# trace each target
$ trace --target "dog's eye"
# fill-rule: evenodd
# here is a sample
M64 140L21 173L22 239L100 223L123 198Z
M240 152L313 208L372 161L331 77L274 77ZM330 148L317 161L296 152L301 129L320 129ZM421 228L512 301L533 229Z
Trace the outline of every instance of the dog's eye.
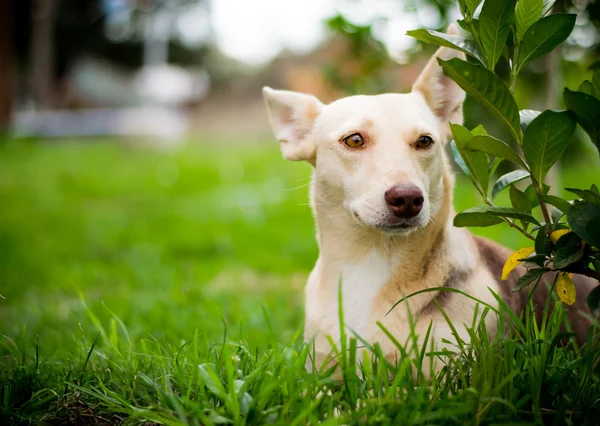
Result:
M419 149L425 149L431 147L434 143L432 138L431 137L426 135L421 135L417 141L416 146Z
M358 148L363 147L365 143L364 140L360 134L356 133L353 134L348 136L343 139L343 141L348 147L353 148Z

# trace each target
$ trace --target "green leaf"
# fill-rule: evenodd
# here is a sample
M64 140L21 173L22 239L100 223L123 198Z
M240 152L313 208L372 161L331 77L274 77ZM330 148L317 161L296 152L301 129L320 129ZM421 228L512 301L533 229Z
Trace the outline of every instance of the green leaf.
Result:
M512 292L518 292L533 282L541 278L542 276L547 270L542 268L533 268L535 269L530 269L527 273L520 277L515 286L512 290Z
M544 267L544 265L548 257L544 254L535 254L521 260L525 263L533 263L541 267Z
M527 167L524 162L513 148L500 140L489 136L475 136L466 143L466 149L477 151L481 151L491 155L511 161L523 167Z
M483 206L481 207L474 207L463 211L455 216L454 221L454 226L460 227L469 226L488 226L496 224L502 221L500 218L504 217L522 220L540 225L539 223L531 214L511 208L492 206Z
M487 68L493 71L497 62L501 55L506 43L510 27L515 24L515 6L516 0L495 0L491 1L486 1L483 6L479 17L480 25L480 38L485 52Z
M488 161L486 155L480 152L475 152L465 149L466 143L474 137L471 132L463 126L456 124L452 124L450 125L456 146L458 151L470 173L470 176L479 184L483 194L487 194L489 182L488 167Z
M524 212L531 213L532 209L536 204L535 202L530 200L526 194L518 189L514 184L510 186L509 194L512 206L516 209ZM528 226L528 223L524 221L521 221L523 228L527 230Z
M541 113L540 111L532 110L524 109L526 110L520 110L519 113L521 128L521 129L525 132L529 124Z
M459 147L464 147L467 141L471 139L473 136L472 132L465 127L461 125L457 124L451 124L450 125L454 140L456 141Z
M487 133L484 127L481 124L474 128L470 131L473 136L476 136L487 135Z
M490 162L489 169L489 173L490 177L494 175L498 167L503 160L504 159L498 158L494 158L493 161Z
M468 40L458 35L448 34L432 30L422 29L407 31L406 34L412 37L424 42L446 47L461 51L471 56L480 62L485 64L485 61L478 50L476 45L472 40Z
M596 205L596 206L600 207L600 195L595 192L596 191L590 190L583 190L575 188L565 188L565 190L566 190L577 195L582 199L585 201L589 202Z
M213 370L209 364L203 364L198 366L198 370L199 374L203 381L205 386L216 396L224 400L227 400L228 396L223 386L219 377Z
M477 8L481 2L483 0L464 0L468 10L470 14L470 16L473 16Z
M576 124L571 115L567 112L557 112L546 110L530 123L524 135L523 149L526 160L533 177L539 182L543 182L545 176L554 163L559 159L565 150L575 130Z
M571 192L576 195L580 198L583 198L584 196L585 189L573 188L565 188L565 191L567 191Z
M544 202L553 206L559 209L561 212L566 213L569 209L571 205L568 201L556 196L550 195L542 195L541 197Z
M471 33L471 29L467 23L466 20L460 20L461 19L457 20L457 22L461 28L464 28L462 29ZM479 35L479 19L471 19L471 23L477 35L478 33ZM479 52L482 54L483 56L483 52Z
M567 221L571 229L583 240L599 249L600 247L600 207L588 202L576 200L573 203L567 213Z
M528 186L524 192L531 202L533 206L536 206L538 203L537 195L533 183ZM543 195L547 195L549 191L550 187L548 185L544 184L542 186L543 190L542 193Z
M517 64L517 72L520 72L527 63L543 55L548 53L568 38L575 24L576 14L554 14L543 18L535 23L525 32L522 43L520 47Z
M600 272L600 256L596 255L598 256L598 259L591 257L589 258L592 266L595 271Z
M494 115L502 121L510 130L515 140L519 141L521 133L518 108L516 103L512 95L507 87L499 77L482 66L466 62L456 58L445 61L437 59L443 70L444 74L457 83L466 93L470 95L483 105Z
M580 238L574 232L570 232L562 236L557 242L555 246L555 250L553 262L556 268L564 268L573 263L577 262L583 257L584 247L582 246Z
M555 2L555 0L543 0L542 16L544 16L550 11L553 6Z
M587 303L591 313L597 318L600 317L600 284L591 291L587 297Z
M466 16L471 16L466 5L466 0L458 0L459 7L460 9L461 15Z
M592 80L592 94L595 98L600 100L600 68L596 68L593 73Z
M588 95L593 96L593 86L591 82L587 80L584 80L580 85L577 90L577 91Z
M531 201L523 191L521 191L513 185L511 185L510 190L510 198L512 206L517 210L530 213L534 206L533 202Z
M543 0L519 0L516 6L516 33L518 41L522 40L525 31L541 17L543 8Z
M550 255L551 251L550 241L549 236L547 231L548 229L548 224L543 224L538 231L535 241L534 245L536 254L541 254Z
M561 218L566 214L561 210L552 205L551 204L550 218L552 223L557 224Z
M459 167L463 172L466 175L472 179L474 179L473 178L467 166L458 149L454 140L452 140L451 143L451 150L453 157L454 160Z
M476 227L485 227L494 225L502 223L503 221L501 218L484 213L475 212L464 214L464 211L455 216L453 224L457 227L465 227L469 226Z
M569 89L565 88L563 95L567 108L574 113L577 121L580 125L588 134L600 153L600 100L584 93L570 91Z
M508 173L502 176L497 180L492 189L492 199L494 199L498 193L508 186L512 184L522 180L530 176L529 172L519 169Z

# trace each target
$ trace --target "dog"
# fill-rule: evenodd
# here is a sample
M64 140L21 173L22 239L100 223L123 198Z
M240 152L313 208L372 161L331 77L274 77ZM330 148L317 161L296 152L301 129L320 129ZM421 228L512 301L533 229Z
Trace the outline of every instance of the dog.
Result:
M311 95L265 87L263 91L273 132L287 160L309 162L314 168L310 197L316 223L319 257L306 285L305 324L305 341L314 341L317 365L323 363L332 351L328 336L339 344L341 336L338 311L338 284L342 287L345 327L370 344L378 343L389 361L399 360L396 347L377 324L381 323L400 343L407 341L411 329L409 325L412 316L416 322L415 329L421 346L431 322L431 338L439 350L456 340L436 301L441 305L463 341L469 342L469 335L463 324L472 324L477 302L462 295L449 292L425 292L406 299L392 309L399 300L418 291L440 287L458 289L494 307L499 306L491 291L499 295L518 316L527 303L527 292L512 293L513 285L525 269L519 266L507 281L501 280L501 270L511 251L491 241L472 235L467 229L453 227L452 193L454 181L445 147L451 136L449 122L463 124L462 108L465 92L443 73L436 59L466 58L462 52L440 47L414 83L411 93L350 96L325 105ZM592 280L583 280L578 289L577 301L568 311L579 342L585 340L589 321L579 311L590 312L584 300L594 284ZM549 290L540 284L534 298L538 311L542 312ZM484 318L487 331L492 335L496 334L497 320L492 314ZM455 26L451 25L447 33L457 34Z

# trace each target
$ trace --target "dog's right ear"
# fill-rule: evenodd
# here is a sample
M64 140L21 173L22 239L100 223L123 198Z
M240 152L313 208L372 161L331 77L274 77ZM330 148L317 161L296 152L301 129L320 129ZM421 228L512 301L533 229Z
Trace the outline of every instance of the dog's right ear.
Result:
M438 58L444 60L455 58L466 60L465 54L447 47L440 47L428 63L417 79L413 86L413 91L420 92L431 109L438 117L441 122L444 138L449 138L451 134L448 122L459 124L463 123L462 105L465 99L466 94L456 83L444 74L441 67L438 62ZM448 35L458 35L458 29L454 24L450 24L447 31Z
M304 160L314 164L316 157L316 148L312 133L316 120L323 108L323 104L314 96L290 91L274 90L268 87L263 87L263 93L266 103L271 124L275 137L279 140L284 158L294 161Z

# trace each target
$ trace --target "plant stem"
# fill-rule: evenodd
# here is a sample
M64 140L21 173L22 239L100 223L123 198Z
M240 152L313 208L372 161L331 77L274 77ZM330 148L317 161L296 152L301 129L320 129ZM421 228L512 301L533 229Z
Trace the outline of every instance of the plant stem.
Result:
M550 268L551 271L558 272L567 272L580 275L586 276L594 279L600 282L600 272L595 271L589 268L586 268L582 270L575 271L571 271L568 269L566 269Z
M519 231L526 237L533 241L535 241L535 237L529 233L522 227L520 226L515 222L508 218L504 217L502 219L511 227L518 230Z
M512 61L511 60L510 86L510 90L511 94L515 92L514 91L516 86L516 82L518 74L518 65L517 61L519 53L519 47L520 49L519 43L516 39L515 42Z
M520 232L526 237L533 241L535 241L535 237L531 234L529 233L522 227L512 220L506 217L502 217L503 221L509 225L511 227L518 230ZM489 198L485 197L484 196L484 201L487 205L491 206L495 206L495 204Z
M483 57L485 57L485 52L482 45L480 40L479 35L475 29L472 19L470 16L466 16L465 15L464 20L467 25L472 36L476 44L478 49ZM493 69L492 72L494 71Z
M513 95L516 87L516 83L519 71L519 66L518 59L520 48L520 41L517 36L515 31L513 41L514 47L512 53L512 58L509 62L510 68L510 83L509 90L512 96ZM522 146L523 142L523 137L524 135L520 128L516 135L514 135L518 145Z
M548 226L547 228L547 232L549 235L552 231L552 222L548 212L548 208L546 204L542 198L542 191L540 183L535 179L532 174L531 178L540 207L544 220Z

